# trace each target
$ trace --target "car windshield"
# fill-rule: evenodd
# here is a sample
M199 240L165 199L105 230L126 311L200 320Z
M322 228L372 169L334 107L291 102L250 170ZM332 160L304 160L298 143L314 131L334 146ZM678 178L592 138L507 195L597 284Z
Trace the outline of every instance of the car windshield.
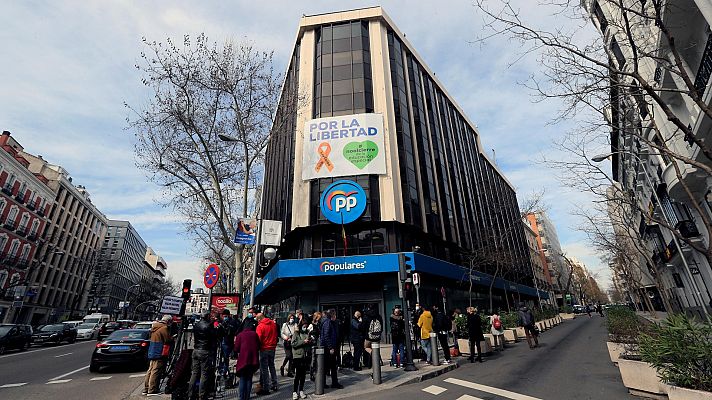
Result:
M0 336L4 336L5 335L12 329L12 326L0 326Z
M117 331L108 336L107 340L120 340L141 339L148 339L149 335L149 331L145 330L120 330L122 331Z
M88 318L84 320L84 323L89 324L96 324L101 320L98 318Z
M91 329L95 328L96 325L91 323L84 323L78 326L77 325L77 329Z
M41 328L41 331L48 332L61 331L65 328L64 327L62 324L58 324L56 325L47 325Z

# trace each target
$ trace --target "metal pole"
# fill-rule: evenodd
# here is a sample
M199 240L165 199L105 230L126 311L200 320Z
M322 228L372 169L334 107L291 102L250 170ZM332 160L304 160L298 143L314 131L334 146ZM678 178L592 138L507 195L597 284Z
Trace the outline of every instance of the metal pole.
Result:
M437 366L440 364L439 360L438 343L437 334L433 332L432 332L428 335L430 336L430 340L432 359L432 365Z
M256 284L256 279L258 264L259 252L261 241L261 219L257 219L257 224L256 243L253 252L253 270L251 278L250 295L250 307L254 307L255 288Z
M406 327L405 344L405 360L403 361L404 367L404 371L408 372L417 370L413 362L413 357L411 335L413 334L413 330L409 306L410 302L406 299L405 314L405 323Z
M371 354L372 358L372 375L373 383L377 385L381 384L381 366L380 347L380 343L374 341L371 345L372 350Z
M325 357L325 349L322 347L318 347L315 349L316 359L316 364L315 391L315 395L324 395L325 379L324 369ZM251 307L253 306L251 303Z

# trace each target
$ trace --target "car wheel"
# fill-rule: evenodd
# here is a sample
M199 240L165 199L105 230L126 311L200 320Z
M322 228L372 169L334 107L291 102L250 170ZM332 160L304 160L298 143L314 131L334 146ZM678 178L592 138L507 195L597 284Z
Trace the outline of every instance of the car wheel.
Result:
M22 351L26 351L29 347L29 342L24 342L20 349Z
M71 337L70 339L69 337L68 343L72 344L73 343L76 341L76 337Z
M5 345L0 345L0 355L5 354L6 349Z
M99 372L100 366L96 364L92 362L93 363L90 363L89 371L92 373L94 373Z

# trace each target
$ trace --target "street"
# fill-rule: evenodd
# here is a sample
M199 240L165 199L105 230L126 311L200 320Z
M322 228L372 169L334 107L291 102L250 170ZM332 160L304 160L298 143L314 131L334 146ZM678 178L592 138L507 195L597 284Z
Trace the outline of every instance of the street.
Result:
M97 342L90 340L65 345L42 347L33 346L26 352L11 352L0 357L0 398L17 400L28 399L112 399L122 399L128 397L133 390L141 384L145 370L104 369L99 373L90 373L88 368L91 354Z
M539 349L530 350L525 341L511 345L502 353L486 358L484 363L466 364L451 372L417 384L404 386L372 396L373 399L391 399L418 398L422 400L441 400L512 399L516 400L557 399L597 399L614 400L631 398L622 382L616 366L611 363L605 344L607 336L604 318L583 316L566 322L551 330L541 333Z

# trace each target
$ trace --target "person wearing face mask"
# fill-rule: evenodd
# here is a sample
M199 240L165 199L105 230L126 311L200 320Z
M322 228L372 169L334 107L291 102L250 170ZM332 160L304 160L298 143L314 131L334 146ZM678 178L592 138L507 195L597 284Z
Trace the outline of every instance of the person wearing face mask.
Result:
M295 373L294 376L292 400L308 398L304 391L304 386L306 378L306 373L310 363L311 348L314 344L310 336L309 321L304 319L299 325L299 327L294 333L292 337L292 354Z
M416 303L414 307L414 310L412 314L412 319L411 323L413 332L413 337L417 339L413 341L412 345L414 348L414 354L421 354L421 360L425 355L424 351L418 351L419 347L420 340L421 334L421 330L418 324L419 319L423 312L422 307L421 309L420 304ZM413 357L415 360L416 356L414 355Z
M282 365L280 368L281 377L285 375L285 366L289 363L288 370L288 377L293 377L294 376L293 372L294 368L292 360L293 355L292 352L292 339L294 334L297 329L297 325L294 314L289 314L287 321L282 324L281 331L281 337L283 341L283 345L285 350L285 357Z
M256 309L251 307L248 311L248 312L242 323L242 325L240 331L244 330L248 328L252 330L256 330L257 324L255 317L257 313L256 314Z

